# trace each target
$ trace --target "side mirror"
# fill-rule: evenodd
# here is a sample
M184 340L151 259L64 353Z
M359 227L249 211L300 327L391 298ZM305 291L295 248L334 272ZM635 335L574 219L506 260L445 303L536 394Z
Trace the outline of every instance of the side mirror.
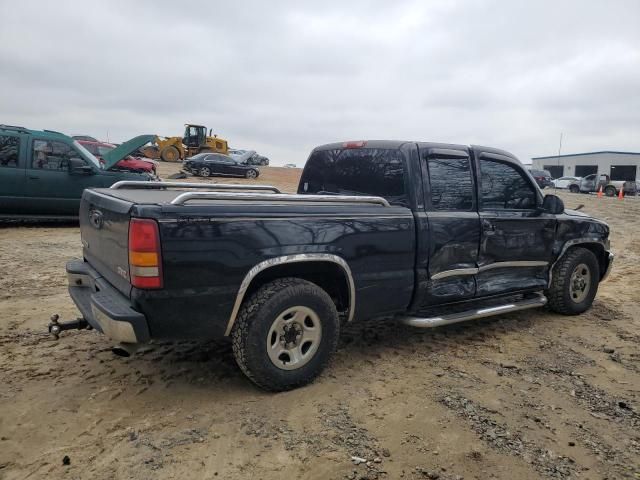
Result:
M555 195L549 194L544 196L542 207L544 211L553 214L561 214L564 212L565 208L564 204L561 198Z
M90 175L94 173L92 167L88 166L83 160L76 158L70 158L69 161L69 174L74 175Z

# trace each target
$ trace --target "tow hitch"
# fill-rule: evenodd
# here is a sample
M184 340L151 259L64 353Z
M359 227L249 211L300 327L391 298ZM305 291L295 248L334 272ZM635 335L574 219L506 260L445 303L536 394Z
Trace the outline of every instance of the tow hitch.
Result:
M50 322L48 326L48 331L55 339L59 339L60 334L62 331L75 329L80 330L86 329L87 330L91 330L92 328L90 324L83 318L77 318L76 320L65 322L59 322L59 315L55 314L50 317Z

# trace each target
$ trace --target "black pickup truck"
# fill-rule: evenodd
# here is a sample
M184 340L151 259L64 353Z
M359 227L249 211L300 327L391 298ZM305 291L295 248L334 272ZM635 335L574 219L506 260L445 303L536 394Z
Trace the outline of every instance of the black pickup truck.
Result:
M608 225L582 213L566 210L560 198L542 194L532 177L512 154L494 148L400 141L371 141L327 144L313 150L302 173L297 194L284 194L269 186L120 182L111 187L85 190L79 211L84 259L68 262L69 293L84 317L74 324L53 323L54 334L72 325L90 326L104 333L129 351L152 339L211 338L230 336L238 365L253 382L268 390L285 390L308 383L323 370L337 344L341 323L378 317L418 327L431 327L547 305L555 312L572 315L587 310L612 265Z

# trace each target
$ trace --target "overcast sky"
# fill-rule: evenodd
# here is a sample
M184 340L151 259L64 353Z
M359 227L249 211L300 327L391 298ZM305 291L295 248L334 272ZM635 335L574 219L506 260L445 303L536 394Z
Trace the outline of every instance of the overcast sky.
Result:
M560 132L564 132L563 154L606 149L640 152L640 0L584 1L351 1L293 2L129 1L58 1L0 0L0 123L86 134L119 142L138 134L181 135L184 122L205 124L236 148L250 148L270 157L273 164L295 163L301 166L314 145L352 139L404 139L490 145L511 151L528 163L531 157L557 154Z

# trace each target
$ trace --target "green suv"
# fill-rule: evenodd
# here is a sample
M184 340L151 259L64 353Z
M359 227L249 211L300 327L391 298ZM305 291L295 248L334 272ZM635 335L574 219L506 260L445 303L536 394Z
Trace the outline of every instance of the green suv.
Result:
M94 187L107 187L120 180L150 181L154 179L150 174L127 172L114 169L116 163L156 137L152 135L141 135L126 142L104 155L101 162L85 148L72 138L61 133L47 130L40 131L0 124L0 218L49 217L77 217L82 193L84 189Z

